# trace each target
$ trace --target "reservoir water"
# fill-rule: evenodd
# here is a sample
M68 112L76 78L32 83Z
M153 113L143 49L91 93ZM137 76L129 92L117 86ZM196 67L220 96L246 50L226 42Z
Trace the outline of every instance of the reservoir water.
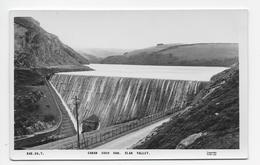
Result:
M73 72L59 73L62 74L79 75L94 76L117 77L141 78L156 79L179 80L184 80L205 81L209 81L211 77L212 76L228 68L224 67L204 67L182 66L163 66L141 65L124 65L102 64L89 64L91 65L86 65L90 67L95 70L93 71L87 71Z

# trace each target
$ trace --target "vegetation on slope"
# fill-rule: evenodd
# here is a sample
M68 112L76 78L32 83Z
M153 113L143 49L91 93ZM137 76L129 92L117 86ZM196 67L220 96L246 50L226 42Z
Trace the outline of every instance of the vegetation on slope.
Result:
M51 96L50 92L46 84L46 79L49 79L55 72L92 70L88 67L81 64L88 64L88 61L72 49L63 43L54 35L47 32L41 28L39 22L29 17L14 17L14 62L15 66L14 73L14 121L15 119L14 132L15 136L21 137L25 135L30 135L40 131L44 131L51 128L57 124L59 117L60 119L58 108Z
M106 58L101 61L101 63L108 64L123 64L146 65L161 65L184 66L230 66L238 61L238 44L232 43L201 43L197 44L160 44L155 47L153 47L132 51L127 53L123 56L111 56Z
M194 99L193 103L179 114L168 122L159 127L152 133L153 135L149 136L134 148L145 149L149 149L153 148L165 149L169 148L174 149L239 149L239 71L237 65L232 68L224 71L212 77L210 84L198 94L198 97Z
M14 111L15 111L14 115L15 127L14 132L15 136L19 136L28 135L51 128L57 124L59 112L52 109L55 109L55 104L51 98L49 91L45 84L44 77L34 71L28 70L15 70L14 92Z

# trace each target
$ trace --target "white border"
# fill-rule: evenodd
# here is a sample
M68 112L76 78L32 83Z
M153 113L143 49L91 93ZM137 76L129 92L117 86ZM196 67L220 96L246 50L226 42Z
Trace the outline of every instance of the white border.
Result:
M10 50L10 79L10 112L9 116L10 122L9 130L10 148L9 147L10 155L10 159L15 160L101 160L129 160L127 159L135 160L146 159L151 160L158 159L156 160L183 159L244 159L248 158L248 55L247 57L248 51L248 21L248 11L244 9L239 9L244 12L245 26L245 33L240 36L239 54L240 84L240 150L205 150L201 149L197 150L142 150L144 151L148 151L149 155L146 156L142 155L141 156L136 154L137 151L143 151L141 150L133 150L131 151L135 154L131 155L124 155L125 150L103 150L106 151L119 151L122 155L101 155L101 149L96 151L100 154L96 155L88 154L87 150L42 150L38 151L34 150L32 151L35 152L41 153L44 155L37 155L29 156L25 154L30 150L13 150L14 142L13 126L14 122L13 99L13 91L14 93L13 84L13 49L14 51L13 44L13 16L30 16L30 12L32 12L35 10L30 10L11 11L9 16L10 38L9 42ZM206 152L213 152L217 152L217 156L208 156ZM124 10L125 8L120 9L104 9L107 10ZM129 10L146 10L145 8L143 9L126 9ZM95 9L91 8L90 10L104 10L102 9ZM169 9L158 9L161 10L171 10ZM157 9L148 9L151 10L159 10ZM212 10L210 9L202 9L205 10ZM194 10L200 10L199 8ZM48 11L47 9L42 11ZM73 11L72 9L67 11ZM132 150L127 150L129 152Z

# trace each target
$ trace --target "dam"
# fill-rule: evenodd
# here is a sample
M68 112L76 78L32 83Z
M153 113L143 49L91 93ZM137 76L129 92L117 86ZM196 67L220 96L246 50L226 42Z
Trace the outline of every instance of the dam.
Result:
M96 70L94 71L80 72L67 72L55 74L50 81L56 89L68 107L72 118L76 116L74 102L73 98L76 96L81 100L78 108L79 116L79 123L81 123L89 117L93 115L97 116L99 120L99 129L123 123L134 120L143 118L147 116L161 112L172 112L177 111L187 106L201 89L203 88L211 76L227 68L213 67L184 67L162 66L146 66L124 65L115 65L91 64L90 67Z
M30 149L98 149L106 147L109 149L120 149L132 147L138 141L148 135L151 130L181 113L187 108L194 98L208 83L211 77L228 68L220 67L186 67L164 66L114 65L92 64L88 65L95 70L93 71L67 72L53 74L49 80L50 86L57 96L57 99L63 104L64 110L68 115L64 116L70 118L71 124L64 122L63 132L70 132L64 128L74 125L74 131L77 130L76 115L75 96L80 99L77 105L78 118L79 124L79 140L75 135L33 147ZM91 126L92 129L85 131L85 126ZM62 133L58 135L63 137Z

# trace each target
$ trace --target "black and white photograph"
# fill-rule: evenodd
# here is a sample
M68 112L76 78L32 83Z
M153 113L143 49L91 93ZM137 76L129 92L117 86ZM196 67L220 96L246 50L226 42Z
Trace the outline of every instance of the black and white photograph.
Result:
M11 40L10 46L12 81L12 91L10 116L11 147L12 153L21 153L24 157L35 154L58 159L65 153L64 158L74 158L74 151L83 154L75 156L76 159L116 159L120 158L129 159L141 159L222 158L246 158L247 138L247 69L247 10L241 10L76 10L72 11L60 10L17 11L13 10L10 14ZM60 155L47 154L52 151ZM189 156L196 153L199 157Z

